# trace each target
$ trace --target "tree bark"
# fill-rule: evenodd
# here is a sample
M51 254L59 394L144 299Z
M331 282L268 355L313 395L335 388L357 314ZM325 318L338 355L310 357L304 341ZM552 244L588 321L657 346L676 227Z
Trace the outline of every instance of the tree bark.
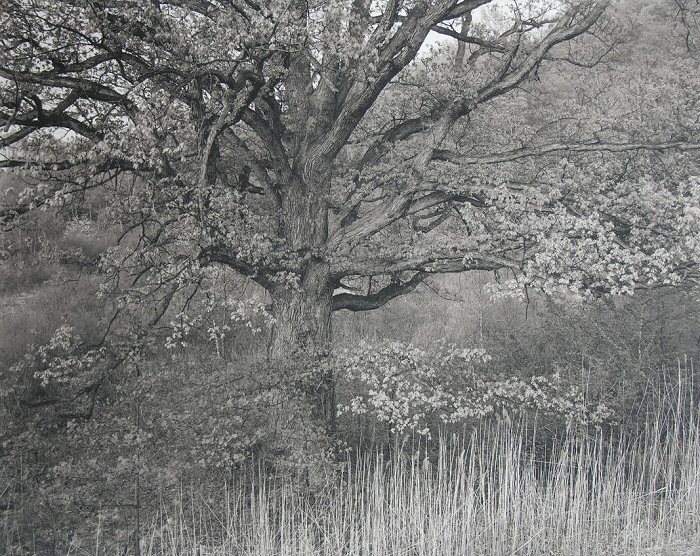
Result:
M299 255L300 265L297 284L282 284L272 290L272 313L275 320L269 348L269 356L274 363L289 364L291 357L309 369L318 369L316 373L306 374L303 384L317 425L321 425L330 439L335 433L336 425L335 390L335 377L322 361L330 351L331 335L331 319L333 288L331 284L330 263L323 257L328 235L327 210L324 194L316 187L310 187L301 182L285 190L281 198L280 235L286 239L288 247Z
M314 420L321 426L329 437L334 436L336 429L335 378L332 372L322 364L330 349L331 334L332 287L330 285L329 265L322 261L313 261L307 264L298 288L290 289L281 289L273 293L272 313L275 319L269 351L271 360L276 363L288 364L292 360L310 369L319 369L305 377L302 383L312 409Z
M281 288L273 293L273 315L276 320L270 344L270 356L275 357L283 357L293 353L297 353L310 356L327 349L330 341L331 325L330 320L332 301L332 292L329 283L329 265L321 261L311 261L306 267L298 287Z

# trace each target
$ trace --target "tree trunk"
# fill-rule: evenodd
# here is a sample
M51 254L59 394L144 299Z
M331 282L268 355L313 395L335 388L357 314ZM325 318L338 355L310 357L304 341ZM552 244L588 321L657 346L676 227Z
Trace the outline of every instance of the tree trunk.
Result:
M299 358L299 363L310 369L325 369L320 360L330 352L332 299L333 289L330 279L330 266L324 255L328 231L328 217L324 191L321 186L310 187L301 180L284 190L281 199L280 236L285 238L289 248L297 253L300 259L299 284L282 284L271 292L273 300L272 310L275 321L269 351L272 361L289 363L290 357ZM316 423L322 426L329 437L335 435L335 381L332 372L326 370L312 376L305 386Z
M310 369L326 369L323 360L330 350L332 291L329 280L329 268L327 262L313 261L308 263L301 280L298 289L281 289L273 294L272 313L275 319L269 351L272 361L287 363L293 359ZM309 375L304 381L306 391L316 423L322 426L329 437L334 436L336 427L335 378L330 370L321 370L317 373Z

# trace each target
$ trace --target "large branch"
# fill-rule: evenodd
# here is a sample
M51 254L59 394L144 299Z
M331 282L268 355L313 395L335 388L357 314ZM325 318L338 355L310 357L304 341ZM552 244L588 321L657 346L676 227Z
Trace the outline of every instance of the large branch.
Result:
M389 199L366 214L356 218L335 232L329 242L329 246L334 249L339 248L342 242L356 244L407 216L443 203L454 202L468 202L479 207L480 200L472 195L441 191L437 183L434 191L423 196L416 196L417 190L409 190ZM619 153L639 150L660 151L670 150L689 151L700 150L700 143L681 141L654 143L557 143L528 148L517 149L500 153L471 156L465 156L453 151L437 150L433 152L433 160L447 161L462 165L495 164L511 162L527 158L542 156L557 152L583 153L588 152L604 152Z
M422 255L399 257L392 259L380 258L348 259L331 261L331 272L335 280L348 276L368 276L391 275L412 271L417 272L424 272L430 274L455 273L476 270L485 270L489 271L508 268L518 272L521 268L521 260L512 259L502 254L490 254L469 251L451 255Z
M0 113L0 122L7 131L12 127L20 127L16 132L0 137L0 148L4 148L20 141L38 129L47 128L62 128L69 129L80 135L96 142L102 138L101 134L87 123L79 121L65 112L79 100L79 91L72 90L52 109L47 112L43 107L41 100L35 94L29 97L35 107L31 112L19 113L22 100L19 101L13 114Z
M373 36L371 43L365 50L365 60L360 60L363 71L357 71L353 82L347 85L348 91L341 106L337 110L337 116L328 131L310 150L304 162L303 177L310 180L315 175L324 174L336 156L347 142L361 120L391 80L414 59L431 29L441 22L459 17L494 0L466 0L459 2L452 0L440 0L432 6L421 2L411 8L399 27L390 38L383 36ZM368 74L366 72L370 66L377 69Z
M415 157L412 164L416 180L421 181L423 172L430 160L440 159L435 154L457 120L466 116L474 110L477 106L509 92L522 84L536 69L554 47L588 31L602 15L608 3L602 0L588 0L577 5L561 16L553 27L534 49L515 67L514 60L519 50L518 44L506 54L506 59L501 69L488 84L479 89L474 99L468 96L457 98L445 108L428 115L403 121L386 131L380 139L367 149L360 163L361 168L375 163L390 150L392 144L426 131L429 140ZM396 210L397 205L404 207L411 204L412 191L404 191L398 204L395 199L390 200L376 211L386 214L385 222L377 229L382 229L400 217L402 210ZM347 200L346 209L340 215L344 226L354 226L358 213L357 208L363 199L361 195L357 199L354 191L360 188L355 188ZM357 228L367 227L363 222Z
M500 153L472 156L465 156L453 151L442 150L434 152L433 159L469 165L484 164L495 164L511 162L521 159L540 156L557 152L581 153L586 152L602 152L619 153L639 150L658 151L672 150L687 151L700 150L700 144L686 141L669 141L671 142L607 143L600 142L590 143L555 143L534 147L511 150Z
M462 193L439 191L430 192L424 195L420 195L415 191L406 192L391 198L378 206L367 214L357 219L350 225L342 225L329 239L328 245L331 250L339 249L341 245L354 245L384 229L394 223L404 218L446 203L455 202L469 203L478 206L483 206L483 202L476 196Z
M14 71L4 67L0 66L0 77L16 83L32 84L78 91L81 97L109 103L115 103L120 104L133 109L132 105L125 95L105 85L86 78L76 77L72 77L61 75L56 72L49 72L35 73Z
M95 142L102 138L102 134L95 129L63 112L59 111L54 111L44 114L34 112L20 116L13 116L0 112L0 123L7 126L9 125L21 128L12 134L0 138L0 148L7 147L22 140L33 132L39 129L52 128L61 128L70 130L81 136L89 139Z
M333 298L332 310L335 311L343 309L347 309L356 312L378 309L395 298L413 291L430 273L424 271L420 271L415 274L408 280L404 282L392 282L385 287L374 293L365 295L360 295L344 293L334 295Z
M287 270L282 267L277 269L267 268L264 271L256 265L238 257L230 250L214 246L210 246L202 249L199 255L198 259L201 266L207 266L213 263L226 266L236 271L240 274L252 280L268 290L272 290L275 285L274 281L270 278L269 274L275 274L273 272Z

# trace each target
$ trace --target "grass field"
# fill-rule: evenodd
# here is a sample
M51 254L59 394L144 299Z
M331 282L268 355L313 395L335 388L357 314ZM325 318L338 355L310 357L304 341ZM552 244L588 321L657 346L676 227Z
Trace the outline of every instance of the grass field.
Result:
M172 504L144 531L141 552L150 555L369 555L555 555L700 554L700 437L694 417L668 426L674 415L666 415L666 420L654 419L634 438L579 437L572 431L553 454L535 456L532 433L508 423L493 424L442 444L434 461L406 455L385 460L377 455L362 457L349 466L337 483L313 497L288 481L267 480L228 485L223 507L212 507L190 494L187 503Z

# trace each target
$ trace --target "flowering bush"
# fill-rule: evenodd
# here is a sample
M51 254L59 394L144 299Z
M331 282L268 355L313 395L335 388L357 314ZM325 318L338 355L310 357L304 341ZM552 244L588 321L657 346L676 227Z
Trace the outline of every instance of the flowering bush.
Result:
M533 376L528 380L516 377L502 377L487 367L492 358L481 348L466 349L442 342L423 348L394 341L373 345L363 342L356 348L346 349L336 355L336 368L352 392L350 398L339 406L339 414L368 415L378 422L388 424L393 433L412 432L429 436L437 424L463 423L488 417L529 410L561 416L581 424L600 425L612 416L612 411L602 404L592 407L587 403L580 389L564 380L558 371L549 376Z

